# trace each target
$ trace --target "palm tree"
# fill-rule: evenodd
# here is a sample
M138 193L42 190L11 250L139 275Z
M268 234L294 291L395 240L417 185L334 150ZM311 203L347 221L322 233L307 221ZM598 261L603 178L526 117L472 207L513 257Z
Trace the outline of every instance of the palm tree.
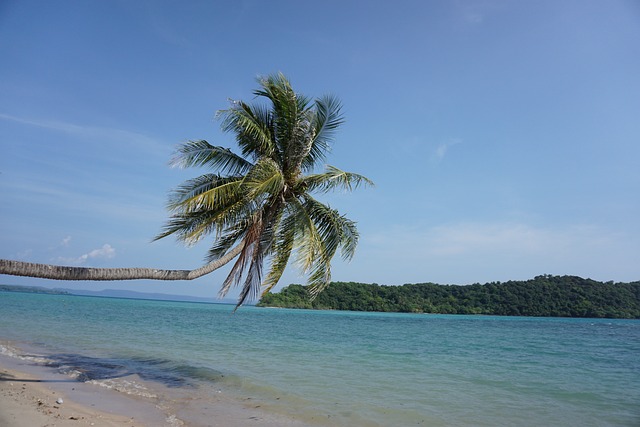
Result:
M339 250L346 261L352 258L358 241L358 234L355 223L312 196L313 192L326 192L337 189L352 190L360 185L372 185L371 181L362 175L346 172L332 166L326 166L324 172L316 173L317 165L325 159L336 131L343 122L340 103L335 97L326 96L313 100L295 93L285 75L279 74L257 80L260 86L254 93L258 98L268 100L266 104L247 104L241 101L232 101L230 108L218 112L224 132L234 132L241 154L237 154L226 148L211 145L205 140L189 141L179 147L172 164L181 167L208 167L211 172L185 182L170 194L168 206L172 216L155 240L172 235L190 246L211 234L216 237L207 255L207 264L196 270L165 270L130 268L96 268L68 267L0 260L0 274L6 274L64 280L127 280L134 279L189 280L205 275L235 259L231 271L222 285L220 295L225 296L232 285L243 283L237 306L272 289L278 282L292 257L308 278L312 297L329 285L331 274L330 261ZM264 262L270 263L268 274L263 275Z

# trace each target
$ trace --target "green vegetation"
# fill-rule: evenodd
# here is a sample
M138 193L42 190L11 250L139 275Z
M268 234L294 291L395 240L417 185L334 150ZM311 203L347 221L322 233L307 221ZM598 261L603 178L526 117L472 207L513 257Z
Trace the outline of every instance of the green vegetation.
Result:
M460 314L602 318L640 318L640 282L625 283L601 282L573 276L558 276L542 275L526 281L491 282L483 285L477 284L462 286L427 283L398 286L384 286L373 284L334 282L312 300L306 286L291 285L276 293L266 293L257 306L316 309L364 311Z

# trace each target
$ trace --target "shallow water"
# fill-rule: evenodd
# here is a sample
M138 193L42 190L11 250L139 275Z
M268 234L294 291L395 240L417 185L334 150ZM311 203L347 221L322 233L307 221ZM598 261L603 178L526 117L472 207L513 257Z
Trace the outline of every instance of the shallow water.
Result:
M53 369L86 382L161 401L176 416L188 422L195 412L204 418L211 398L219 395L250 403L274 414L290 414L309 424L348 426L576 426L640 426L640 320L577 319L395 314L271 309L244 307L232 315L233 306L209 304L14 293L0 293L0 337L18 343L16 350L4 345L5 354L40 356Z

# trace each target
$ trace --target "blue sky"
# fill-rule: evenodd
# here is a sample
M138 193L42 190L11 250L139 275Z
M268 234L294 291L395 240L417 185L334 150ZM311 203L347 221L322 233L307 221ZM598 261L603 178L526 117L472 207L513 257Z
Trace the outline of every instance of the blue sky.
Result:
M389 284L428 282L453 284L528 279L540 274L569 274L607 281L640 281L640 4L635 1L355 1L225 1L213 2L135 1L8 1L0 5L0 232L0 258L50 263L104 267L132 266L189 269L201 266L208 242L187 249L172 239L151 243L167 218L166 193L183 181L204 171L171 169L167 164L176 145L192 138L234 148L233 136L221 132L213 114L228 106L228 99L252 100L257 76L283 71L298 91L312 97L333 93L342 100L346 119L327 163L371 177L377 187L330 195L323 199L358 223L362 241L352 262L335 261L333 280ZM2 283L93 289L114 288L204 296L215 296L228 268L193 282L67 283L1 276ZM280 284L302 283L304 279L291 267Z

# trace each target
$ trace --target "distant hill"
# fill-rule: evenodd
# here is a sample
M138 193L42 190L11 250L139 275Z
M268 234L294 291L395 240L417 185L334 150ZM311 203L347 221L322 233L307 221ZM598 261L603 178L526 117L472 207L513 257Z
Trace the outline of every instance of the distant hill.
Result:
M440 285L432 283L408 284L401 286L384 286L351 282L335 282L311 301L306 287L299 285L289 285L278 292L265 294L257 305L264 307L277 307L340 310L453 314L468 314L561 317L610 318L640 318L640 282L625 283L601 282L574 276L558 276L542 275L526 281L497 282L462 286L454 285Z
M6 285L0 284L0 291L9 292L37 293L52 294L70 294L67 292L62 290L45 288L44 287L30 286Z
M207 298L182 295L157 293L149 293L125 290L120 290L108 289L99 291L68 289L61 288L51 289L42 287L32 286L0 285L0 291L54 294L60 294L117 298L140 299L192 302L221 303L235 304L237 302L232 299Z
M63 291L74 295L91 296L117 298L142 299L159 300L194 302L202 302L217 303L222 301L215 298L207 298L173 294L153 293L141 292L125 290L111 289L107 289L98 291L84 290L62 289Z

